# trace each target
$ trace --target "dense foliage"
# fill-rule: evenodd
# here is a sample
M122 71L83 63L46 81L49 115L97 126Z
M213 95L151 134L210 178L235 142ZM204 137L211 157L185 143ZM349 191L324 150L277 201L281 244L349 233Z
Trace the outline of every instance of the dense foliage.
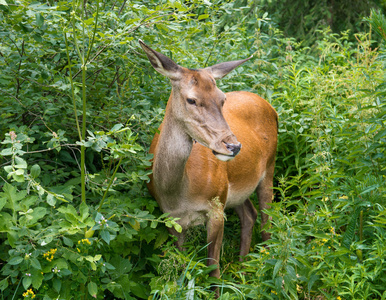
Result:
M221 299L386 299L386 176L385 161L386 124L385 55L383 48L372 49L372 31L355 34L355 41L346 33L334 33L322 26L311 51L295 38L285 37L255 1L159 1L43 2L0 0L0 65L2 69L0 80L0 150L0 299L211 299L210 283L220 285ZM275 180L275 202L268 212L271 217L269 248L261 248L258 225L254 233L254 248L245 263L236 263L239 231L237 217L230 212L227 216L222 261L222 279L208 278L209 269L205 265L205 239L203 230L195 229L190 235L184 253L175 249L165 227L179 227L176 221L161 213L145 187L149 172L148 145L161 120L170 89L168 81L153 70L137 43L138 37L186 67L203 67L217 62L243 58L253 54L255 58L218 83L222 91L249 90L264 96L276 109L280 115L279 142ZM385 41L386 19L376 11L367 21Z
M262 1L256 1L256 4L260 2L264 10L269 11L274 21L277 22L285 35L290 37L294 37L305 46L313 47L316 41L322 37L323 31L327 26L335 33L348 32L350 36L350 40L354 40L354 34L361 31L366 31L367 22L363 22L363 18L369 16L371 9L385 9L385 2L377 0L354 1L348 0L288 0L280 1L264 0Z

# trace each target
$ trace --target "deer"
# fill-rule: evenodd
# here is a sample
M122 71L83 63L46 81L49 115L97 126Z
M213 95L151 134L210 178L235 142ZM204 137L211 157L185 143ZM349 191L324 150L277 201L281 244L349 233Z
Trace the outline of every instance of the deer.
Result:
M269 218L264 211L269 208L273 197L273 180L277 145L278 123L278 116L274 108L265 100L256 94L244 91L223 92L216 86L216 81L253 57L240 60L225 62L201 69L189 69L181 66L165 55L152 49L141 40L138 41L154 69L170 79L172 90L166 106L164 118L151 143L149 153L153 154L152 163L152 172L147 186L150 193L156 200L162 211L177 219L183 231L179 232L173 228L168 228L169 232L177 237L176 246L182 250L186 230L195 225L206 224L207 238L207 265L216 265L209 275L220 278L220 257L224 231L224 209L235 209L240 221L241 232L240 249L240 262L249 253L254 225L257 218L257 211L250 199L251 194L256 190L261 216L262 240L267 241L271 235L263 229Z

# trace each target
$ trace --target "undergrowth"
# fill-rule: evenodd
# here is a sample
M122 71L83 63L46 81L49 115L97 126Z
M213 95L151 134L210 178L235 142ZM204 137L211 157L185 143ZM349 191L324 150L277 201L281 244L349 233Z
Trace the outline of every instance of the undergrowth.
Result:
M0 160L0 285L1 299L210 299L214 297L211 286L218 285L221 299L386 299L386 283L385 118L385 56L383 48L373 48L371 33L357 34L355 43L345 34L333 34L327 29L317 33L320 37L311 52L290 38L285 38L262 11L250 1L244 6L240 1L209 4L204 1L191 1L191 7L180 1L149 1L148 6L139 1L105 1L97 5L49 1L45 4L22 1L9 6L0 1L1 33L0 64L2 68L0 114L1 155ZM176 250L166 228L179 226L176 221L161 213L145 187L149 169L148 145L161 120L170 89L167 81L153 71L139 50L136 39L145 37L148 43L186 67L203 67L208 64L247 57L253 53L255 58L218 83L223 91L250 90L266 98L276 109L280 118L275 180L275 201L267 212L272 218L267 228L272 236L267 248L260 246L259 225L255 226L251 253L243 263L237 262L239 223L235 214L227 212L221 263L221 279L209 278L211 268L206 266L206 240L203 228L193 229L182 253ZM383 16L375 12L368 21L375 28L382 28Z

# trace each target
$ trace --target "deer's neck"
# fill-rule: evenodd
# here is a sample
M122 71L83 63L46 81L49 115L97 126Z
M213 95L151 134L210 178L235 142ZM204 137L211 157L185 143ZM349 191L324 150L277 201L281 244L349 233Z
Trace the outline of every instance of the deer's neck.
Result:
M183 179L184 181L185 166L190 154L193 145L191 137L185 133L181 125L173 116L173 114L169 103L166 110L162 129L159 136L158 145L155 155L153 170L153 176L155 184L160 192L165 195L174 195L179 194L184 185Z

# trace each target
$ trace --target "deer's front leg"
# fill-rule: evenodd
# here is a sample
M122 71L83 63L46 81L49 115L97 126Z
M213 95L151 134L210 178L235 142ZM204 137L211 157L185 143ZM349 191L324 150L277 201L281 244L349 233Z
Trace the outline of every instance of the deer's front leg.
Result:
M215 207L209 212L207 224L207 232L208 252L208 265L217 264L217 268L210 273L210 277L211 276L219 278L220 276L219 262L220 260L220 252L222 244L223 239L224 225L224 212L223 207L220 202L217 207Z

